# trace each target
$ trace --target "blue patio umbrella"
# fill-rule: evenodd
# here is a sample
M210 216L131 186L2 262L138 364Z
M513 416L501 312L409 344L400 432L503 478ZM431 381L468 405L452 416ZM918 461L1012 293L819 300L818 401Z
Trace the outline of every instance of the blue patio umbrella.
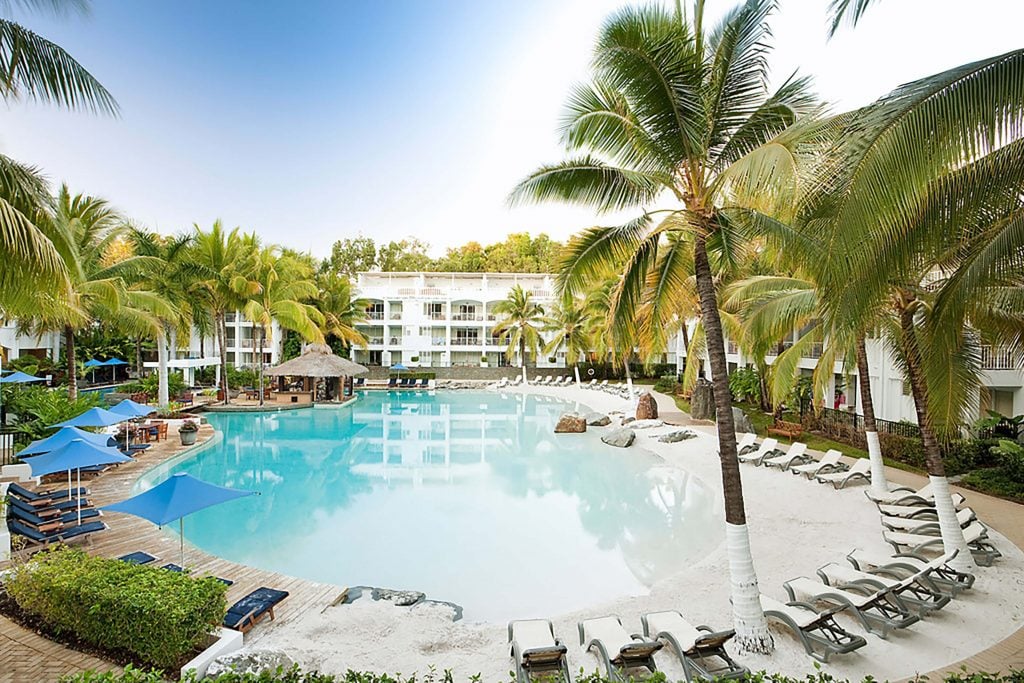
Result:
M18 453L19 457L41 454L55 450L75 439L79 439L105 448L110 437L106 434L99 434L85 431L76 427L63 427L51 436L33 442Z
M104 362L94 358L88 360L83 363L83 367L92 369L91 377L90 381L93 382L95 381L95 368L104 366Z
M38 477L64 471L68 471L69 500L73 493L71 485L71 470L76 470L78 474L78 483L80 488L80 470L84 467L131 462L131 458L120 453L116 449L97 445L80 438L76 438L47 453L22 459L24 463L29 465L33 476ZM78 523L81 524L81 496L78 496Z
M388 368L392 371L400 372L409 370L408 367L401 363L397 363Z
M16 371L0 379L0 383L27 383L41 381L45 381L45 378L41 378L20 371Z
M144 518L160 526L176 520L179 522L181 565L184 566L184 549L183 520L185 516L203 509L239 498L257 494L253 491L239 490L210 484L185 473L177 473L153 488L133 497L111 505L104 506L102 510L129 514Z
M73 418L51 426L56 427L74 426L81 427L104 427L114 425L131 419L131 417L104 409L94 407Z
M142 417L150 414L156 412L156 408L148 405L138 403L130 399L125 399L120 402L109 409L111 412L130 417Z
M103 362L103 365L115 368L118 366L124 366L128 365L128 362L121 359L115 357ZM112 372L112 379L116 382L116 368Z

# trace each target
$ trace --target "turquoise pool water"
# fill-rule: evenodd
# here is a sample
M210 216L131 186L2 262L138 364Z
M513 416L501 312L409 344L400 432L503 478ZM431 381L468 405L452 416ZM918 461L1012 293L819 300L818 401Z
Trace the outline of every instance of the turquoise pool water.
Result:
M560 413L575 406L540 397L486 393L407 393L367 392L352 407L307 409L270 414L208 414L209 421L223 433L223 440L160 474L183 471L219 485L259 490L262 494L189 516L184 530L188 541L205 550L236 561L297 576L344 585L372 585L425 591L429 597L463 604L467 619L502 621L520 617L553 615L626 595L644 594L652 584L704 556L717 542L720 527L711 492L699 480L640 449L619 450L600 443L600 429L581 435L555 435L552 429Z

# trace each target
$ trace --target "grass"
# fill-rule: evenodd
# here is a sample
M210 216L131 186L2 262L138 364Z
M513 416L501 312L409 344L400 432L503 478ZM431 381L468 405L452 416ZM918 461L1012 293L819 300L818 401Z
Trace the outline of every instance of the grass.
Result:
M1024 503L1024 483L1012 477L1000 467L973 470L964 475L959 483L974 490L1008 499L1018 503Z

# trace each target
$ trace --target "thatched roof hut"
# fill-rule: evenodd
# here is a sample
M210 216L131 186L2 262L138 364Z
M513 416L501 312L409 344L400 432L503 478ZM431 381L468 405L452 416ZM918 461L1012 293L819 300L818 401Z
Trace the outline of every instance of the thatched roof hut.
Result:
M311 344L303 350L301 355L266 371L267 375L276 376L311 377L316 378L339 377L343 376L350 377L367 373L367 368L350 360L335 355L327 344Z

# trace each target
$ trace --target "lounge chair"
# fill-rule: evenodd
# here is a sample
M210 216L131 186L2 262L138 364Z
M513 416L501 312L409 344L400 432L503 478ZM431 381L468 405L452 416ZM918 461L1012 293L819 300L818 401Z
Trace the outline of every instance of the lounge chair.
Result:
M513 386L517 386L521 384L522 382L522 377L521 375L517 375L511 382L512 387Z
M920 620L920 616L912 613L889 590L881 590L868 595L864 595L816 582L806 577L798 577L783 584L791 601L797 601L796 592L805 593L817 601L848 607L868 632L873 633L884 639L891 631L905 628Z
M885 493L880 494L873 491L865 492L869 499L878 504L929 506L934 506L934 494L930 483L916 491L908 487L897 487ZM958 505L957 500L963 501L963 497L953 492L954 505Z
M903 555L892 557L875 556L860 550L856 550L847 555L847 559L855 569L899 578L914 576L928 584L939 593L953 597L973 586L975 579L973 574L959 571L950 566L949 562L959 553L957 549L932 560L928 560L910 555Z
M760 445L756 451L750 452L745 455L739 456L739 461L744 462L751 463L755 465L760 465L765 458L775 453L778 442L775 438L766 438Z
M508 623L508 640L511 649L510 654L515 663L517 683L529 683L533 674L541 675L545 679L553 674L560 674L566 683L572 683L567 660L567 647L559 640L555 638L551 622L546 620L521 620Z
M387 388L395 388L398 386L398 382L397 378L393 377L391 379L390 377L387 386Z
M95 508L87 508L80 511L70 511L63 513L58 516L42 517L34 513L12 505L8 511L8 517L15 519L42 532L47 533L51 531L63 529L78 524L79 515L82 520L99 517L103 514Z
M116 559L132 564L142 565L152 563L158 561L159 558L144 551L135 551L121 556Z
M849 466L839 461L842 456L840 451L833 449L829 449L824 455L821 460L790 467L790 472L795 475L802 475L809 479L814 478L820 474L832 473L849 469Z
M419 388L429 388L430 379L426 378L421 378L419 385Z
M707 680L718 680L743 678L749 673L749 669L737 663L730 657L725 648L725 643L735 636L735 631L731 629L717 632L705 625L693 626L676 610L645 614L642 618L644 635L655 640L665 640L676 653L682 664L686 680L691 681L695 678Z
M271 620L275 619L274 608L290 594L286 591L282 591L264 587L255 590L237 602L228 609L223 621L225 627L245 633L250 630L268 614Z
M881 523L884 528L893 531L904 531L917 534L930 535L939 533L939 525L936 512L936 519L924 519L916 517L909 518L882 516ZM977 518L973 510L969 506L956 512L957 520L961 528L965 528Z
M937 536L888 531L883 531L883 539L893 547L897 553L907 552L917 555L927 551L942 550L943 544L941 536ZM964 538L977 564L984 566L990 566L1001 554L987 539L987 529L979 521L974 521L963 529Z
M793 601L785 604L761 593L760 600L764 613L767 618L776 620L788 627L800 640L809 656L826 664L833 654L846 654L862 647L868 643L863 637L848 632L835 621L834 615L845 609L845 605L819 611L810 604L805 602Z
M177 573L188 573L184 568L179 565L172 563L161 565L161 569ZM211 576L207 578L214 578L226 586L232 586L234 582L223 578ZM195 577L198 578L205 578L207 577Z
M852 481L859 480L869 483L871 477L869 460L865 458L860 458L849 469L845 471L820 474L816 476L816 480L820 483L831 483L835 489L843 488Z
M36 507L47 507L62 501L68 501L69 497L69 493L68 489L56 489L49 491L34 492L16 483L10 483L8 487L8 494L16 497ZM72 489L70 493L71 497L87 495L89 489L83 487L75 489Z
M356 378L354 383L354 387L359 388L365 386L365 378L361 377L357 378Z
M23 537L31 544L44 546L60 542L67 542L74 539L82 539L88 541L92 533L98 532L108 528L105 523L98 521L89 522L81 525L72 526L49 532L42 532L14 519L7 520L9 530L13 533Z
M19 509L23 511L46 519L57 518L69 511L77 511L79 504L79 499L74 499L58 503L51 506L34 506L15 496L8 496L7 501L11 509ZM92 508L92 504L88 500L83 498L81 504L81 509Z
M606 379L600 382L597 386L597 388L603 389L608 386L608 380Z
M873 593L878 591L887 590L897 597L904 606L915 610L922 617L949 604L950 598L939 593L913 576L899 579L866 573L846 565L830 563L818 568L817 573L825 584L857 592Z
M744 433L737 443L737 450L739 455L743 455L757 450L756 438L756 434L750 433Z
M581 646L588 651L595 650L598 658L604 665L608 678L615 681L626 681L630 671L645 667L650 674L657 670L653 655L663 647L662 643L646 639L638 634L627 634L618 616L608 616L581 621L578 625Z
M764 459L762 464L768 467L778 467L783 471L787 470L791 466L803 464L812 459L806 454L807 444L800 442L793 442L784 454Z
M590 380L590 382L585 385L583 385L587 388L592 388L597 385L597 381L596 378L594 378Z

